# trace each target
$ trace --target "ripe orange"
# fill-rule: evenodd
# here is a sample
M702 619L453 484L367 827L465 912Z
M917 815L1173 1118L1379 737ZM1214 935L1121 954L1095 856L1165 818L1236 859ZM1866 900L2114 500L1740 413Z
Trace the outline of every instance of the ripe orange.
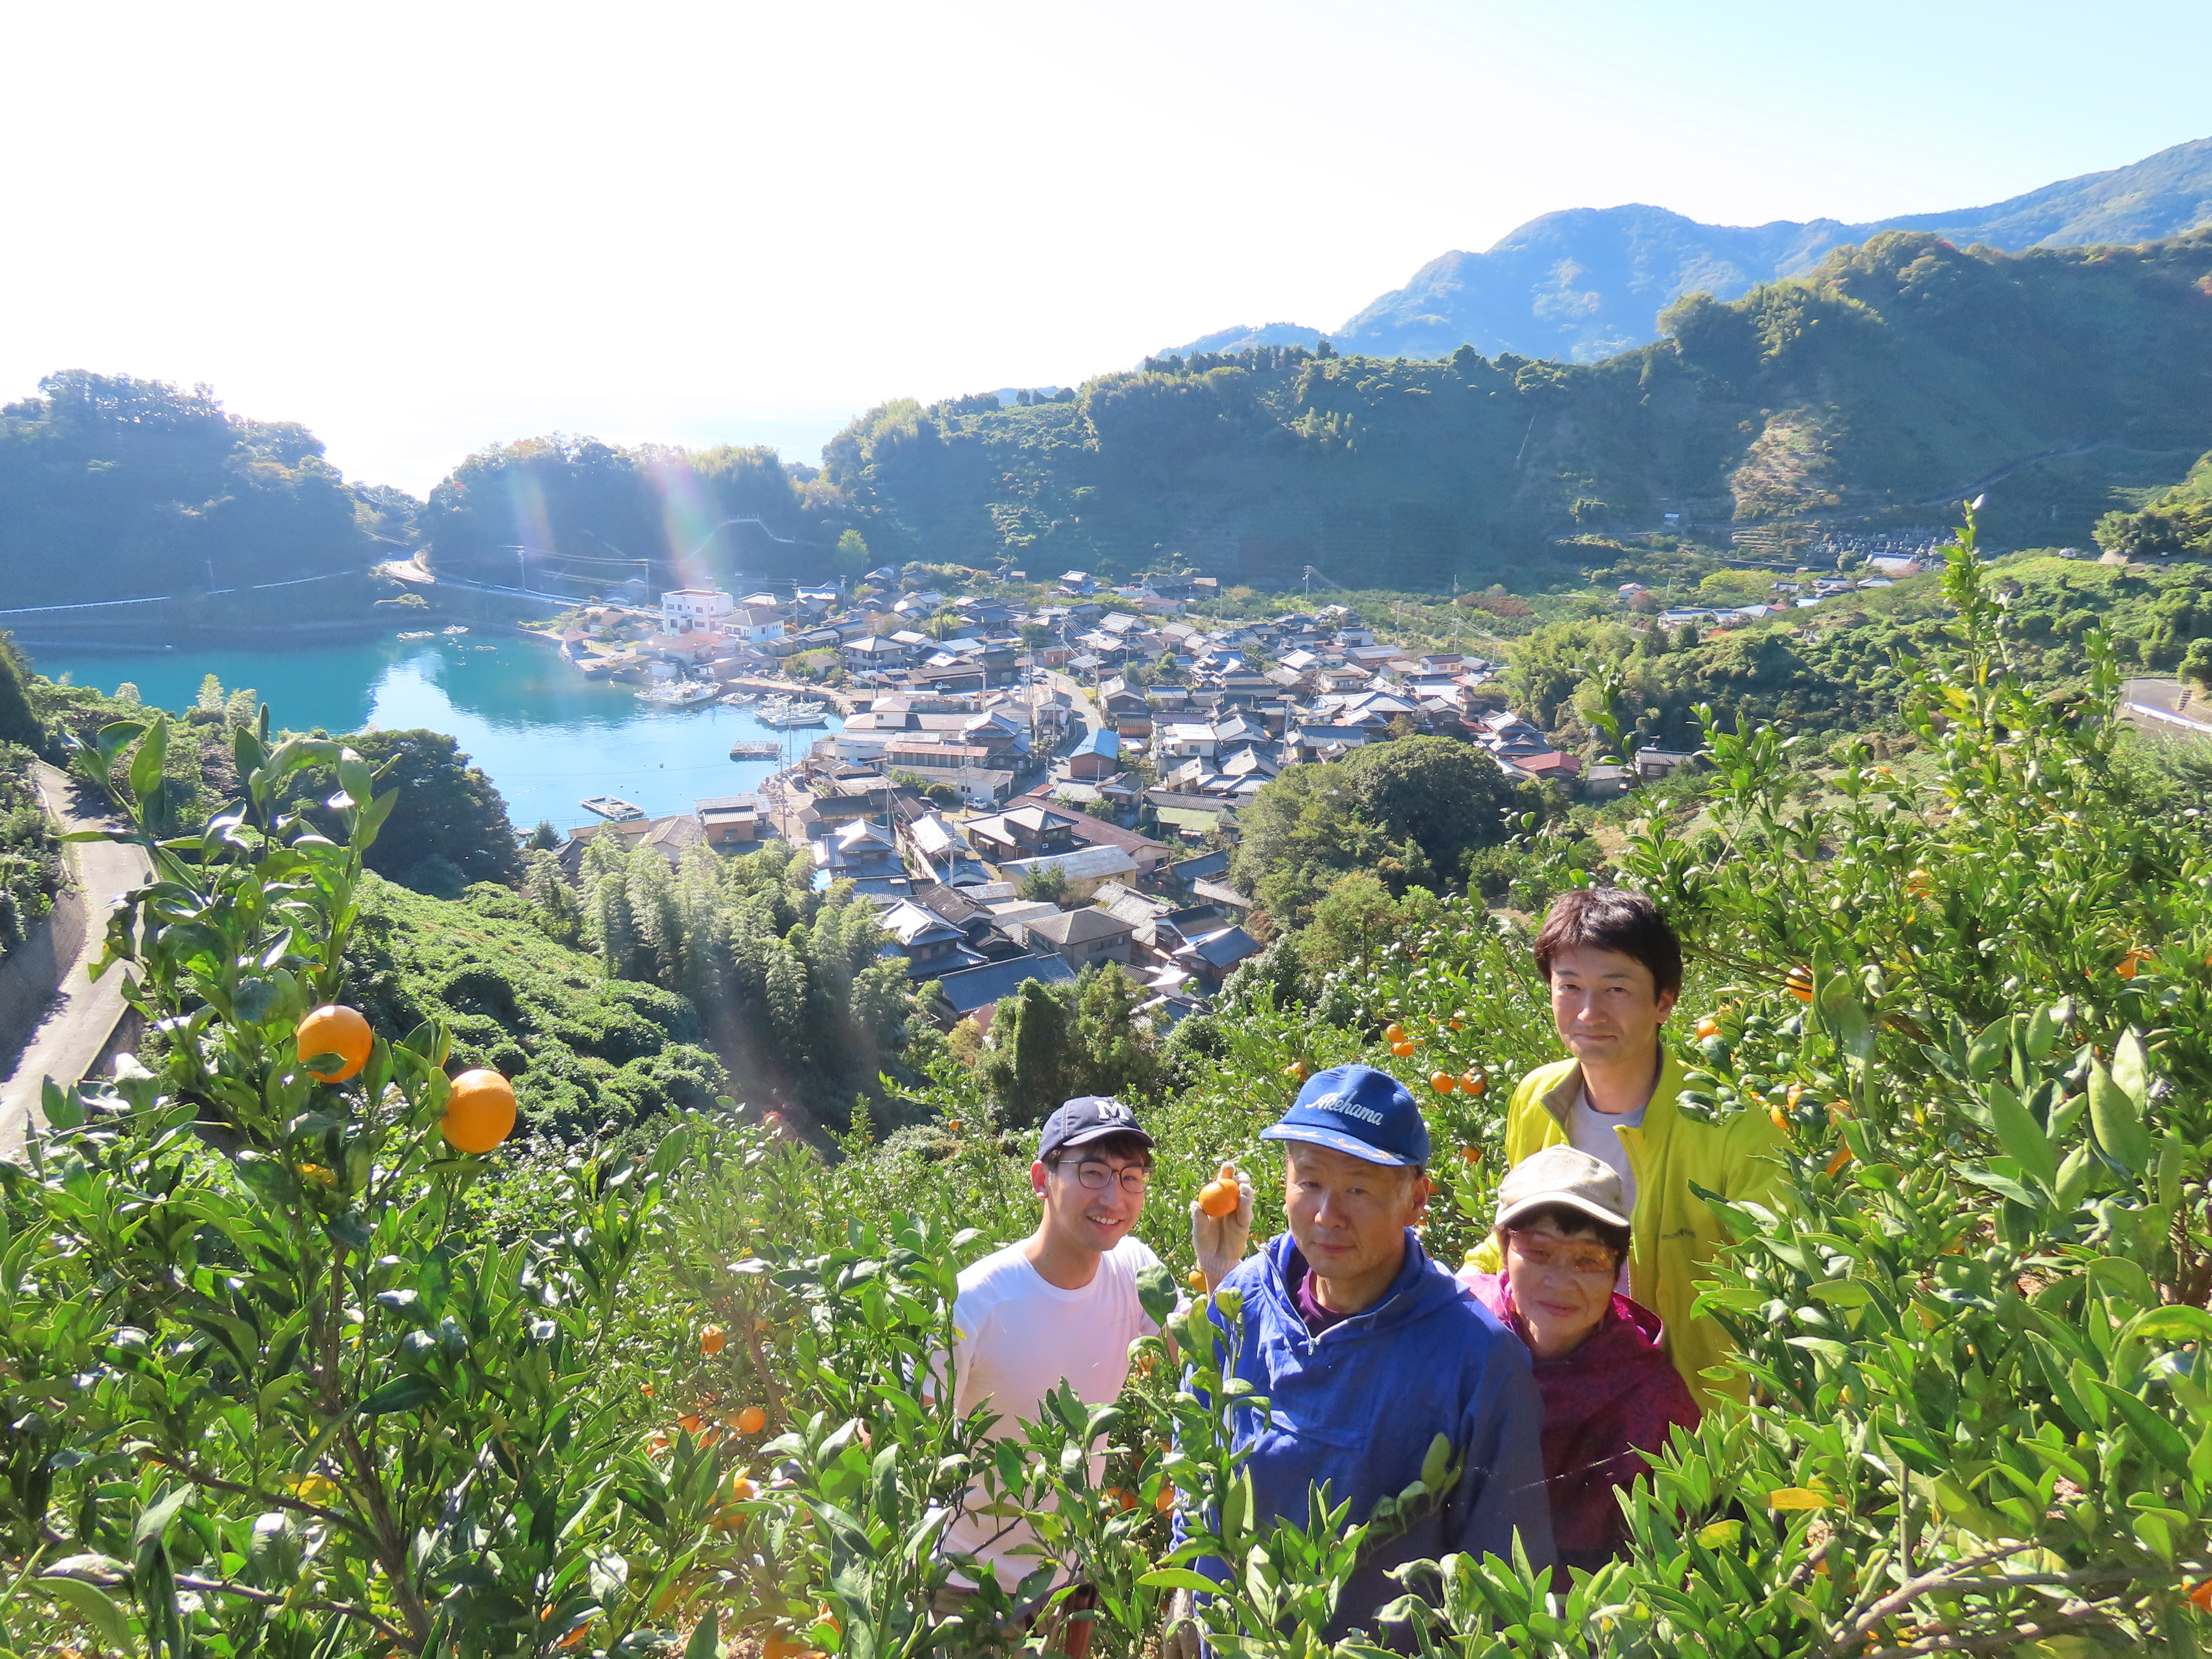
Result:
M1925 868L1916 867L1909 872L1905 884L1905 890L1915 897L1928 897L1932 890L1932 878Z
M760 1433L766 1425L765 1411L758 1406L750 1406L740 1411L736 1418L735 1425L740 1433L753 1435Z
M1808 1003L1814 999L1814 985L1810 968L1800 965L1791 967L1785 976L1784 986L1790 994L1801 1001Z
M1790 1127L1790 1123L1782 1104L1770 1102L1767 1110L1771 1120L1778 1129L1786 1133Z
M334 1004L317 1007L302 1018L295 1030L295 1053L303 1061L324 1055L336 1055L341 1062L337 1071L326 1073L308 1069L308 1075L326 1085L342 1082L361 1072L373 1049L374 1036L365 1018L354 1008Z
M1832 1177L1838 1174L1851 1160L1853 1155L1848 1147L1840 1147L1833 1154L1826 1167L1826 1174Z
M1415 1052L1416 1046L1412 1041L1395 1041L1390 1045L1390 1050L1393 1054L1401 1058L1409 1056Z
M2130 950L2114 969L2115 973L2123 979L2130 981L2136 976L2142 964L2154 960L2154 953L2140 946Z
M1462 1074L1459 1083L1460 1091L1471 1096L1480 1096L1486 1091L1487 1084L1486 1073L1480 1068L1474 1068Z
M1693 1035L1701 1039L1720 1035L1720 1026L1717 1018L1709 1015L1701 1018L1697 1021Z
M502 1143L512 1133L516 1120L516 1103L513 1087L500 1073L477 1067L453 1079L441 1128L445 1139L459 1151L468 1153L487 1153Z
M1133 1510L1138 1504L1135 1494L1125 1489L1116 1487L1108 1489L1106 1498L1123 1511Z
M1164 1514L1173 1508L1176 1498L1176 1491L1171 1484L1164 1480L1155 1500L1156 1511Z
M1200 1192L1197 1201L1200 1209L1206 1215L1218 1218L1228 1216L1236 1211L1241 1200L1241 1188L1232 1173L1207 1183Z
M1190 1289L1195 1291L1203 1292L1206 1287L1203 1273L1194 1267L1187 1275L1187 1282Z
M2208 1578L2191 1588L2187 1594L2187 1599L2206 1613L2212 1613L2212 1578Z
M1447 1094L1453 1091L1457 1085L1457 1080L1452 1074L1442 1072L1433 1073L1430 1080L1432 1090L1440 1094Z
M725 1348L726 1338L724 1328L718 1324L711 1324L703 1328L700 1334L700 1345L702 1353L710 1357L720 1353Z
M1295 1080L1303 1081L1308 1073L1304 1062L1294 1060L1283 1068L1283 1074Z
M1407 1041L1407 1033L1404 1027L1396 1022L1393 1022L1386 1027L1384 1034L1386 1042L1394 1045Z
M962 1128L962 1125L960 1120L948 1120L946 1127L949 1133L955 1135L960 1134Z
M1460 1147L1459 1155L1462 1162L1471 1165L1478 1164L1482 1158L1481 1149L1478 1146L1469 1145Z

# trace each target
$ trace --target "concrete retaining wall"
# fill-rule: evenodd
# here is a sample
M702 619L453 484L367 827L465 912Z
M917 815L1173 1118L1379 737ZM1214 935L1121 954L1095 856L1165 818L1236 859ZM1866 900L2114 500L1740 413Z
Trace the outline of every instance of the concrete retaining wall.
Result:
M0 1075L3 1073L49 1009L64 975L76 965L85 940L88 923L83 891L72 879L57 896L52 908L37 922L22 945L0 961Z

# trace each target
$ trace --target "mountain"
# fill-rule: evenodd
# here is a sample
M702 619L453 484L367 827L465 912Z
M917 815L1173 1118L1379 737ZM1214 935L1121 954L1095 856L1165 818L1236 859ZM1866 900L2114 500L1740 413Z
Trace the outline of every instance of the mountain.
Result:
M1887 231L1828 252L1796 278L1761 283L1732 302L1693 295L1668 309L1666 340L1584 365L1459 349L1325 355L1291 343L1164 360L1090 381L1073 400L1006 409L899 401L870 411L826 446L823 482L878 557L1117 573L1184 559L1230 580L1295 580L1306 562L1350 585L1428 586L1528 579L1545 559L1589 562L1588 550L1551 544L1578 532L1692 528L1716 544L1742 531L1780 555L1831 527L1923 529L1951 522L1958 501L1987 491L1984 524L1993 545L2087 545L2099 518L2179 479L2212 444L2212 226L2191 234L2118 249L1962 247L1928 232ZM1786 236L1742 231L1727 250L1738 264L1796 258Z
M1337 347L1376 356L1436 357L1465 343L1480 350L1589 363L1656 339L1657 313L1681 295L1700 291L1731 300L1768 281L1810 270L1832 249L1890 229L1926 232L1962 246L1981 244L2001 249L2132 244L2174 235L2212 221L2212 137L2179 145L2127 167L2061 181L1992 205L1851 224L1830 219L1740 227L1707 225L1661 208L1638 204L1548 213L1516 228L1485 252L1449 252L1421 268L1403 288L1381 295L1328 336ZM1224 329L1178 349L1176 356L1261 344L1311 343L1316 331L1274 323L1261 330Z

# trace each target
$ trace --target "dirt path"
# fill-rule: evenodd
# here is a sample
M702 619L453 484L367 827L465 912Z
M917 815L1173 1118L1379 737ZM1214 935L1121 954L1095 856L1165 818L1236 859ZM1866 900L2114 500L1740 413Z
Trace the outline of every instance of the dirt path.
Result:
M112 842L77 843L67 848L70 878L82 894L87 913L84 943L76 960L67 965L45 1015L16 1055L0 1059L0 1157L19 1156L46 1078L68 1087L91 1073L125 1012L119 971L113 970L95 982L85 972L102 951L107 916L119 894L148 880L151 871L140 848ZM112 824L102 804L51 765L35 763L35 780L50 816L66 831Z

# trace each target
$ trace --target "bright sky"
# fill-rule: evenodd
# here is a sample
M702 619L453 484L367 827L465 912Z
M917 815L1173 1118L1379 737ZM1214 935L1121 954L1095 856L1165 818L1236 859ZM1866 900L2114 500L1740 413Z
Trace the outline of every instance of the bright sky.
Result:
M64 367L210 383L234 411L310 424L349 476L423 491L471 449L556 428L620 441L769 441L805 460L850 415L886 398L1073 381L1228 324L1287 320L1331 327L1447 248L1481 248L1540 211L1642 200L1711 221L1878 216L1982 204L2212 133L2201 71L2212 47L2212 6L2185 3L1860 0L1850 8L1644 0L1420 0L828 4L160 4L11 6L0 17L0 88L10 158L0 175L0 398Z

